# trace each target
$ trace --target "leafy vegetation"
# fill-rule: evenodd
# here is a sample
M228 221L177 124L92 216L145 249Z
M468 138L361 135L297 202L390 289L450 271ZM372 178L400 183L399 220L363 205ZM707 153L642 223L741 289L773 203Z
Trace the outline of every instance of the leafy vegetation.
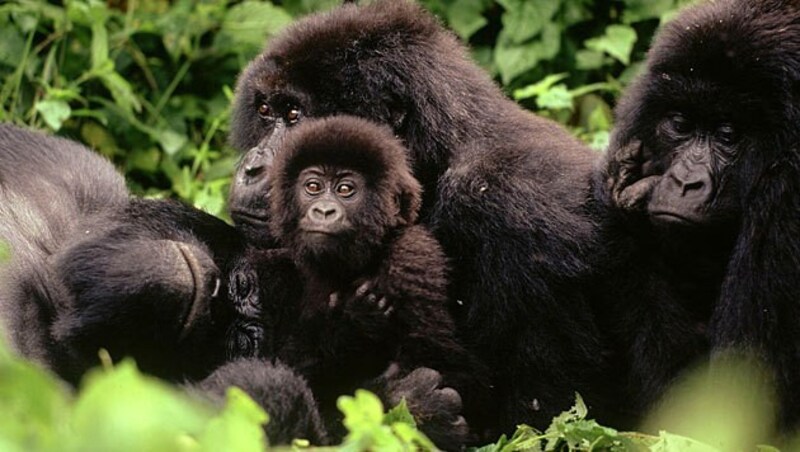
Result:
M124 451L259 451L267 449L269 444L261 426L270 420L268 415L239 388L230 388L223 408L215 408L151 377L141 374L131 360L112 366L107 354L101 353L105 366L88 374L76 395L48 372L12 355L0 342L0 434L0 451L20 452L105 450ZM479 448L475 452L647 451L656 452L717 452L733 450L777 451L769 446L754 446L758 436L742 435L765 411L750 411L753 407L764 406L765 397L758 391L748 393L753 369L739 362L734 364L711 382L698 374L677 389L676 404L709 403L710 410L699 407L691 412L683 411L680 422L708 427L708 422L726 423L727 428L715 429L706 443L684 436L663 432L656 436L614 430L589 419L587 407L578 395L575 407L556 417L544 432L522 424L511 438L503 436L495 443ZM386 413L377 396L359 389L354 396L341 396L338 402L348 434L341 445L316 449L336 451L435 451L435 446L419 431L404 402ZM295 451L313 447L306 441L298 438L292 445L275 448ZM720 382L728 382L722 392L709 389ZM733 415L719 411L720 407L733 411Z
M67 0L63 1L13 0L0 3L0 119L47 130L82 141L112 160L125 175L135 193L153 197L177 197L224 218L226 191L237 156L226 145L233 83L242 67L263 48L268 39L299 16L335 6L340 0ZM617 96L638 71L655 29L688 0L420 0L473 49L473 55L521 105L561 122L598 150L605 146L612 123L611 109ZM238 389L230 389L225 407L219 410L187 397L181 391L139 373L132 361L108 366L89 375L77 395L40 369L13 356L0 345L0 451L99 450L262 450L267 444L260 427L269 417ZM705 441L663 432L657 436L615 431L587 418L586 405L578 398L575 408L555 418L544 432L522 425L515 434L477 450L481 452L627 450L673 451L774 450L754 444L770 435L769 395L738 383L722 386L703 378L689 379L675 390L673 402L658 409L645 426L649 432L664 428ZM361 390L339 400L349 434L337 450L432 450L432 443L419 432L404 405L385 412L378 398ZM310 446L299 438L292 449ZM748 375L747 370L735 369L733 375ZM0 244L0 260L9 253Z
M0 5L0 119L46 129L82 141L113 160L125 174L134 192L153 197L177 197L224 218L227 189L236 156L226 145L232 87L240 69L261 50L268 39L299 16L336 6L340 0L174 0L65 0L62 4L42 0L10 0ZM615 98L637 70L657 26L688 0L422 0L423 4L436 14L474 50L474 56L520 104L562 122L597 149L605 147L612 122L611 107Z

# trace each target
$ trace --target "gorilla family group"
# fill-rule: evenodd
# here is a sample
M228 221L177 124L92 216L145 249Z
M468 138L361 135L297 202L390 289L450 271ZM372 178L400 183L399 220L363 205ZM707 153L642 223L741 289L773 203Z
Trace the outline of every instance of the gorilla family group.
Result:
M800 423L800 229L800 3L796 0L716 0L687 8L655 37L643 72L619 101L610 147L604 155L592 152L557 124L520 109L469 57L465 47L431 15L410 1L380 0L361 6L350 4L302 19L270 41L268 48L244 70L237 85L230 142L243 153L229 195L234 227L179 202L133 198L113 165L75 142L0 125L0 238L12 247L12 259L0 269L0 314L8 343L73 384L98 361L97 350L105 347L114 359L132 355L143 370L216 397L229 385L241 386L272 415L266 431L274 444L302 437L321 445L342 439L335 398L361 387L373 390L389 405L405 398L423 430L443 449L488 441L524 422L542 428L581 394L599 421L621 428L632 427L685 368L731 349L753 354L765 367L777 393L779 423L786 432Z

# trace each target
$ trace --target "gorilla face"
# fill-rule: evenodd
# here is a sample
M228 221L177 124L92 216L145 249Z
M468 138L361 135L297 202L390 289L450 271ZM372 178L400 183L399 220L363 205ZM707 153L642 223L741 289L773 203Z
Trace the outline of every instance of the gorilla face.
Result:
M735 202L735 175L731 168L741 151L733 124L726 121L703 120L678 112L671 112L656 125L657 146L660 152L654 163L657 167L666 168L654 188L646 210L654 223L685 225L706 225L726 222L738 216L738 207Z

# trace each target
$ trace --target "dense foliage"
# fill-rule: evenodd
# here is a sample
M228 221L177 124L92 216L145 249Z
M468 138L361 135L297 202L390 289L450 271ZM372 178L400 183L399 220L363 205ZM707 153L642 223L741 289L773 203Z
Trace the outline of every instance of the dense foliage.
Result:
M239 71L273 35L301 15L335 6L340 0L65 0L13 0L0 3L0 119L45 129L82 141L114 161L136 193L157 197L177 197L224 217L226 190L237 157L226 145L232 87ZM528 108L561 122L597 149L604 148L612 122L611 109L615 98L636 73L656 28L688 0L421 0L473 49L474 56L516 100ZM188 397L177 390L140 374L132 363L110 364L88 376L77 395L46 373L0 348L0 450L261 450L266 441L259 426L269 417L239 390L230 390L226 407L218 410ZM666 427L706 442L666 433L656 436L618 432L591 421L581 400L543 432L522 425L516 434L480 449L485 452L588 450L714 451L750 449L769 432L758 428L769 423L768 397L734 385L726 391L710 391L707 379L652 417L649 432ZM341 450L424 450L432 447L403 406L385 412L378 399L365 391L339 400L349 434ZM9 253L0 243L0 260ZM714 393L718 400L697 396ZM294 448L308 446L299 439Z
M232 87L240 68L261 49L267 40L298 16L335 6L340 0L176 0L68 0L61 2L38 0L11 0L0 5L0 119L48 129L84 142L110 158L125 172L133 190L142 195L181 198L216 215L224 215L226 191L236 156L225 144ZM474 49L474 57L493 74L506 91L525 106L561 121L598 149L605 145L612 120L610 105L638 68L657 26L687 0L421 0Z

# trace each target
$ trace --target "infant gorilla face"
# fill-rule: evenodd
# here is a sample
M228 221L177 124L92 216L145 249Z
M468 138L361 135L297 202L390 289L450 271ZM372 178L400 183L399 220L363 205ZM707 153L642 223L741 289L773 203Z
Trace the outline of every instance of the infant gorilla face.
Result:
M359 172L345 168L327 165L314 165L303 170L298 177L296 188L296 194L301 210L304 214L299 223L299 228L306 237L306 241L315 243L324 244L336 240L336 236L346 233L352 229L352 220L355 213L360 210L365 198L364 191L366 180Z

